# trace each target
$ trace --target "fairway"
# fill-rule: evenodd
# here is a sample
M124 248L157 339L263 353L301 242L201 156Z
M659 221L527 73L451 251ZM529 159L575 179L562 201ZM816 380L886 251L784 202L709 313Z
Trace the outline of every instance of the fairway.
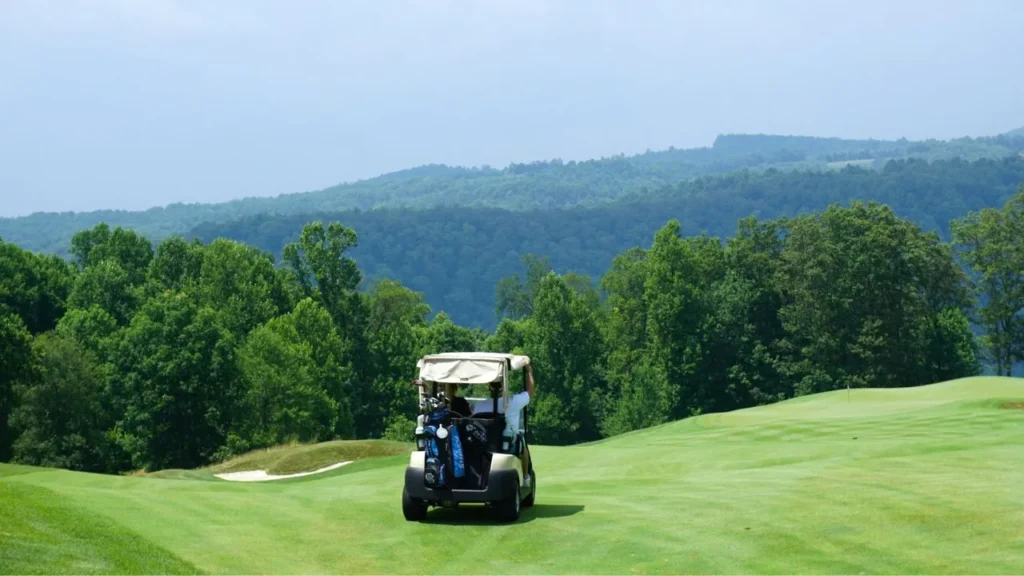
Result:
M700 416L578 447L534 447L538 485L537 504L514 525L498 525L479 507L431 511L426 523L408 523L401 517L400 497L407 454L366 459L320 475L270 482L236 483L218 480L210 470L150 477L114 477L0 464L0 572L7 573L710 573L1021 573L1024 569L1024 380L980 377L915 388L832 392L730 413ZM330 463L309 461L310 470Z

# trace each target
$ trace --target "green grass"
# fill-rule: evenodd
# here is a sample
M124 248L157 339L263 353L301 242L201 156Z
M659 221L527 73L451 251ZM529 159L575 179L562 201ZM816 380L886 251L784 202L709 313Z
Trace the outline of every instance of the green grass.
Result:
M1024 380L976 378L911 389L840 391L727 414L704 415L580 447L533 449L539 482L537 504L515 525L494 524L481 507L431 511L427 524L408 523L401 517L400 500L405 455L368 458L323 475L266 483L230 483L204 475L194 478L118 477L0 466L0 572L88 573L92 572L325 573L895 573L964 574L1021 573L1024 556Z
M269 475L284 475L315 470L340 462L349 461L355 462L367 459L408 454L414 444L380 440L368 441L335 441L309 445L286 445L253 451L200 470L164 470L147 475L152 478L197 479L215 479L214 474L253 470L266 470Z

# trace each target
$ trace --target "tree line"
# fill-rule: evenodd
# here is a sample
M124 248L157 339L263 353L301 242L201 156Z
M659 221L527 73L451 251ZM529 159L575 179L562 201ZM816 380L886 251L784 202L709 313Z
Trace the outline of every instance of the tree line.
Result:
M71 261L26 251L10 243L0 243L0 459L98 472L195 467L248 450L292 441L312 442L338 438L402 437L417 406L410 382L417 357L431 351L479 348L483 333L454 325L443 313L430 320L422 296L393 281L379 281L368 291L357 290L362 275L346 252L356 243L355 233L338 223L306 225L297 241L288 245L280 263L270 254L227 239L204 244L174 236L155 246L135 232L102 224L74 235Z
M657 230L669 219L677 219L688 235L704 233L722 238L734 235L738 220L751 214L766 220L825 210L831 204L847 205L854 200L877 201L947 241L951 240L950 222L982 208L1004 204L1024 179L1024 159L926 162L918 160L891 162L879 171L856 168L825 172L789 171L741 172L672 185L637 199L583 209L512 211L490 208L453 207L424 210L375 210L362 212L312 213L294 216L266 214L222 224L203 223L187 235L208 242L224 236L280 255L284 245L295 240L303 224L313 220L338 221L356 230L362 242L352 252L368 282L390 277L423 294L434 311L444 311L457 323L493 331L498 324L494 312L494 284L518 270L520 258L529 253L548 256L552 269L590 276L596 282L616 255L632 247L647 245Z
M553 273L546 258L524 257L522 274L504 278L498 285L496 311L504 319L485 344L489 350L530 354L541 385L532 410L535 442L554 444L588 441L704 413L725 411L845 388L887 388L922 385L980 374L983 360L992 360L997 374L1011 376L1014 364L1024 361L1024 186L1003 206L984 209L952 222L952 244L902 218L885 205L859 202L793 218L741 220L736 234L724 243L706 234L685 237L678 220L661 227L648 248L633 248L618 255L595 289L585 276ZM980 339L971 324L981 327Z
M426 209L444 207L489 207L515 211L532 210L536 211L593 207L625 199L641 199L682 182L742 170L760 173L768 170L818 172L831 169L834 160L873 161L878 167L889 160L920 159L926 161L960 158L970 162L978 159L1001 160L1024 152L1024 135L1009 133L994 137L943 141L893 141L739 134L718 136L712 146L647 152L630 156L620 155L583 161L553 160L511 164L503 168L469 168L438 165L422 166L315 191L267 198L247 198L215 204L177 204L140 211L105 210L85 213L39 213L20 218L0 218L0 236L27 249L66 254L73 233L101 222L133 229L158 242L173 234L186 234L198 223L224 223L268 213L286 216L306 216L313 213L384 209ZM721 222L729 234L737 219L731 217Z
M806 394L847 388L913 386L978 374L986 357L1005 375L1024 357L1024 196L1023 187L1004 207L976 211L953 223L953 244L876 203L835 204L820 212L773 219L743 218L729 239L690 234L674 219L660 227L646 248L629 248L616 255L601 278L553 271L546 256L525 256L520 273L501 279L494 288L498 326L490 333L457 325L443 313L432 318L422 294L384 278L360 290L362 274L349 252L358 244L355 231L339 223L308 222L278 260L272 253L227 239L204 242L174 236L155 245L134 231L98 225L74 235L71 262L0 242L0 460L101 472L197 467L244 451L286 442L352 438L410 439L416 407L411 381L419 355L444 351L483 350L524 353L532 357L539 388L530 415L534 443L565 444L597 439L693 415L764 404ZM978 339L971 322L985 330Z

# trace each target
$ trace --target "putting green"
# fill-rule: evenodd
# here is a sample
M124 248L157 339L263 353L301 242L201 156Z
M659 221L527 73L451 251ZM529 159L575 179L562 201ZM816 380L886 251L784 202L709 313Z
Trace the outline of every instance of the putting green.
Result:
M321 475L272 482L238 483L217 480L206 470L169 477L117 477L0 465L0 572L11 573L217 573L844 573L1020 573L1024 568L1024 380L975 378L916 388L828 393L759 408L693 418L583 446L533 449L538 477L537 504L515 525L496 524L481 507L431 511L426 523L404 522L399 505L406 455L367 459Z

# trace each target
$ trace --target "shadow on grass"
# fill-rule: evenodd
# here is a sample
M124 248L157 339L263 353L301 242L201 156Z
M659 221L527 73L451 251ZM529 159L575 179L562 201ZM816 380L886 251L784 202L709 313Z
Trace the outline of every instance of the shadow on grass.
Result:
M458 525L509 525L527 523L537 520L568 517L575 515L584 511L584 506L577 505L544 504L538 503L531 507L522 509L519 520L513 523L505 523L497 519L497 511L482 504L463 504L454 509L436 508L430 510L424 523L429 524Z

